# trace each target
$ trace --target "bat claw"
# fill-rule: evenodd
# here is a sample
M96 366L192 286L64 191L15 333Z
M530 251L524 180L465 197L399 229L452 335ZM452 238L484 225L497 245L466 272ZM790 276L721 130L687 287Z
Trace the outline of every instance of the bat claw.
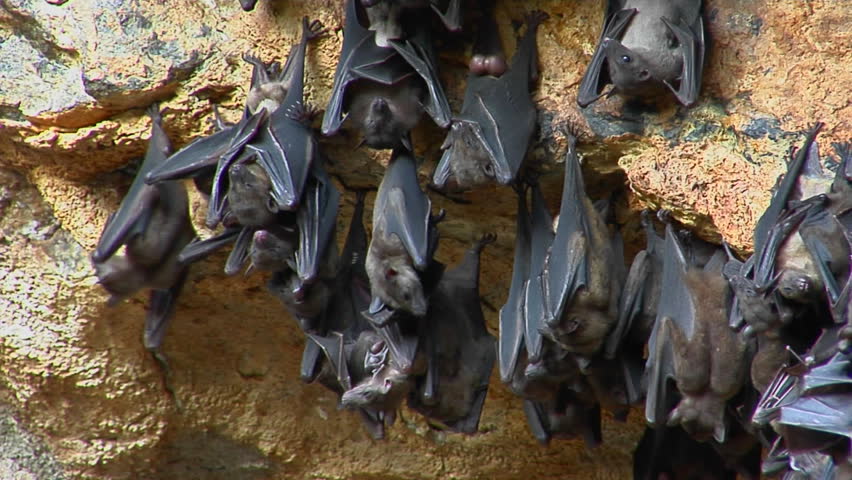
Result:
M445 219L446 213L445 209L441 208L438 213L430 216L430 221L432 225L436 225L441 222Z
M674 216L672 211L668 209L661 209L657 211L657 217L659 221L665 224L671 224L674 220Z
M308 17L304 16L302 21L303 25L303 30L305 33L307 40L312 40L325 35L328 31L320 20L314 20L308 24Z
M489 232L482 235L477 244L475 248L476 248L477 252L481 252L484 247L495 242L497 238L497 235Z
M533 10L526 15L525 20L528 26L528 28L532 28L536 27L549 18L549 14L543 11L539 10Z

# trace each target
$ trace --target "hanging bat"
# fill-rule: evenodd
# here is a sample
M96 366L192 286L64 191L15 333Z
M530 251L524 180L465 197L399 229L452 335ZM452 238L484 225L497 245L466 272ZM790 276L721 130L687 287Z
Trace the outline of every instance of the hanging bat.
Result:
M420 379L408 399L409 406L432 420L440 422L454 432L473 433L477 431L495 356L495 338L488 333L480 304L479 287L479 273L480 255L483 248L497 238L493 235L485 235L466 254L462 262L455 268L444 273L435 291L431 296L423 342L427 358L427 374Z
M540 279L544 292L545 309L544 324L541 328L542 333L566 350L580 357L591 358L599 352L611 330L615 325L622 280L617 273L623 270L615 262L623 262L622 258L616 259L610 233L600 215L585 193L579 162L576 151L576 139L569 135L569 147L566 155L563 193L558 220L552 245L545 261L544 272Z
M666 230L662 284L655 324L649 341L646 368L647 380L646 419L652 427L680 425L697 440L713 439L724 444L727 434L725 407L727 401L737 394L744 382L746 345L727 324L728 284L721 275L722 260L720 255L701 269L688 265L683 249L672 225L668 223ZM671 382L675 385L680 398L672 391Z
M268 178L270 201L264 202L263 209L292 211L297 207L314 158L318 155L318 146L309 126L311 111L303 103L304 60L308 41L320 36L323 31L322 24L317 21L309 24L307 18L303 18L301 42L293 47L283 68L276 62L267 65L254 57L245 54L244 60L253 65L252 82L243 118L238 124L192 143L173 155L164 166L148 175L146 182L153 183L163 180L197 175L215 165L216 171L214 178L207 223L214 226L220 221L226 206L225 182L233 165L253 161L258 163Z
M373 233L366 259L366 269L370 282L373 300L368 313L377 313L386 305L393 309L409 312L418 317L426 315L428 303L420 276L421 272L426 272L432 262L432 256L437 244L437 234L431 215L431 202L418 183L415 159L409 151L396 149L379 187L373 210Z
M159 107L155 104L146 111L152 120L152 133L144 160L137 175L117 211L109 217L91 258L100 284L110 293L108 304L112 306L143 288L151 288L149 309L146 315L143 339L144 344L166 371L166 388L171 391L168 381L168 365L159 350L187 275L187 266L178 262L178 254L195 236L188 214L188 199L184 186L179 182L164 182L157 185L146 185L144 181L146 174L163 163L170 152L170 144L162 125ZM121 246L125 246L125 255L115 255Z
M437 74L436 62L427 29L421 24L413 25L405 38L391 39L378 43L376 30L384 30L381 26L372 25L367 29L358 18L358 0L347 0L343 44L330 99L322 123L322 133L328 136L337 133L347 118L352 117L352 124L364 135L364 143L373 148L393 148L402 147L412 150L408 132L416 124L424 110L442 129L450 124L450 108Z
M713 480L737 480L737 472L726 467L725 463L710 443L697 441L678 426L674 427L646 428L633 453L633 479L638 480L656 480L661 479L680 480L692 479Z
M525 313L524 294L526 282L529 280L531 243L531 227L527 205L527 186L518 183L515 187L517 196L516 230L512 277L506 302L499 311L499 329L498 352L500 377L502 382L507 384L511 382L516 372L520 355L525 352Z
M615 93L633 97L649 97L668 88L682 105L690 106L696 102L700 92L704 60L705 40L701 0L674 0L661 2L652 0L608 0L603 30L589 66L580 83L577 101L580 106L584 108L603 96L609 96ZM602 92L607 84L614 85L608 92Z
M590 387L584 381L584 377L578 377L572 382L561 382L552 386L543 397L540 393L535 400L524 399L523 407L528 423L531 432L540 443L544 445L548 444L552 438L572 439L578 437L583 438L588 449L602 444L601 415L600 406L596 401Z
M530 87L538 76L537 63L536 34L538 27L549 16L543 12L535 11L527 15L527 31L521 40L509 70L500 76L484 75L473 71L469 74L461 113L453 119L451 128L442 146L444 151L433 175L433 184L440 189L446 188L453 191L465 190L493 181L506 185L514 182L529 148L536 125L536 110L530 94ZM482 36L491 40L498 45L481 45L482 50L474 53L474 60L479 54L489 59L495 51L500 51L499 36L488 33L491 28L496 31L493 16L486 16L487 25Z
M359 0L369 16L371 26L375 19L379 21L384 29L390 32L396 32L402 30L399 17L407 10L416 10L429 8L437 14L448 30L455 32L462 30L462 23L461 0ZM393 39L397 36L384 34Z

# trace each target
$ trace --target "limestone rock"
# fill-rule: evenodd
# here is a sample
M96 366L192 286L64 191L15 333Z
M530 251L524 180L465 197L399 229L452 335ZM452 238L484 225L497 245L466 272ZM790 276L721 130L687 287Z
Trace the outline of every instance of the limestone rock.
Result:
M578 440L539 447L527 431L519 401L494 378L479 433L469 438L435 431L409 411L383 442L370 441L353 414L337 411L332 394L297 380L302 337L277 301L265 293L262 275L225 279L221 254L194 268L163 348L171 361L180 411L163 388L160 372L140 343L146 296L140 295L108 310L87 258L109 213L115 209L130 178L117 171L143 152L150 130L142 107L160 100L168 133L177 147L210 130L211 104L219 104L227 120L239 117L251 70L239 57L248 50L263 58L282 59L297 38L301 16L321 19L330 32L308 49L306 94L310 103L322 107L327 102L341 42L342 10L339 0L260 0L254 12L243 13L236 0L71 0L59 6L41 0L0 0L0 168L0 290L0 399L28 431L39 437L71 478L245 479L258 478L626 478L642 419L636 414L628 424L606 421L603 446L590 452ZM541 134L532 156L542 162L544 191L554 210L558 204L565 122L577 123L586 133L582 149L589 192L599 196L622 189L618 220L636 231L635 212L645 206L669 208L702 236L748 250L754 223L769 201L771 188L783 170L789 148L802 140L801 132L818 119L827 123L820 140L823 146L852 137L848 66L852 60L852 15L842 3L705 0L707 27L712 37L702 96L698 105L687 111L671 103L641 110L614 97L581 112L574 103L577 86L599 35L604 2L500 1L497 13L507 53L514 52L517 22L529 8L542 8L552 17L539 30L541 79L535 98L540 110ZM504 302L510 277L515 201L510 189L493 187L471 193L463 205L433 195L437 207L447 208L438 259L452 264L480 232L497 232L499 241L483 254L483 298L497 309ZM336 138L323 142L334 160L333 171L349 186L377 185L387 157L351 149L358 139ZM441 53L442 73L454 108L460 105L467 56L459 41L446 41ZM421 172L425 179L435 162L442 132L426 124L415 133L415 143L426 160ZM57 478L28 464L11 465L0 454L0 472L25 470L34 478ZM353 199L346 195L338 231L345 232ZM488 323L496 330L496 312L486 309Z

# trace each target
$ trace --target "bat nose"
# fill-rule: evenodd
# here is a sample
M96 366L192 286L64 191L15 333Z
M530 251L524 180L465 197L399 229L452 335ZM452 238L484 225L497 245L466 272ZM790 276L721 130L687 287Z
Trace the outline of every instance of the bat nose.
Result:
M388 103L386 99L382 97L377 97L372 104L372 110L377 113L385 113L390 111Z

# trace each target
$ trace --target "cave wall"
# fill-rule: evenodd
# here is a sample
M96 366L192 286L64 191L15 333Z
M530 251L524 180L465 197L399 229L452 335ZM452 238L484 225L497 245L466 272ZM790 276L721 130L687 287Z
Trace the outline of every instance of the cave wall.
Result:
M263 274L224 278L222 254L194 267L165 343L178 403L165 391L160 371L140 343L147 295L141 294L111 309L87 259L110 212L116 208L131 178L117 170L143 153L151 128L143 107L159 100L167 131L176 147L212 130L211 105L217 103L227 120L239 118L251 68L239 58L245 51L281 61L297 38L300 17L319 18L331 32L308 47L306 100L322 108L327 101L342 38L342 5L336 0L261 0L253 13L242 12L236 0L73 0L58 6L39 0L0 0L0 403L4 404L0 446L0 478L8 472L28 478L95 478L220 479L339 478L629 478L631 452L643 424L638 410L625 425L605 417L603 446L589 451L579 439L539 446L528 432L519 401L494 376L478 434L467 437L434 430L414 412L404 411L385 441L372 441L353 414L337 410L334 396L317 385L303 385L298 378L302 336L278 301L265 293ZM538 31L541 77L535 100L540 109L540 135L531 156L542 163L544 190L553 210L558 206L564 138L561 128L570 121L583 131L584 172L592 195L618 195L618 218L629 241L637 236L636 213L643 208L667 208L703 237L748 251L754 223L769 201L771 188L784 168L789 148L803 139L802 131L816 120L827 122L820 139L825 155L831 143L852 138L848 64L852 64L852 14L839 2L707 0L704 13L711 39L701 100L689 110L664 102L655 111L635 109L614 97L581 112L575 105L577 86L599 35L603 2L500 0L496 11L506 49L514 52L515 24L528 9L540 8L551 15ZM510 188L489 187L467 195L468 205L433 196L436 206L448 209L437 259L453 264L478 233L495 232L499 240L483 253L482 290L488 324L497 333L496 310L505 300L511 271L515 201ZM334 138L323 142L334 162L330 169L350 186L376 186L387 156L353 149L357 138ZM439 58L453 108L460 107L467 52L448 40ZM424 180L432 172L441 140L440 130L425 124L414 133ZM354 198L345 194L338 232L345 233ZM192 210L204 212L203 200L195 197Z

